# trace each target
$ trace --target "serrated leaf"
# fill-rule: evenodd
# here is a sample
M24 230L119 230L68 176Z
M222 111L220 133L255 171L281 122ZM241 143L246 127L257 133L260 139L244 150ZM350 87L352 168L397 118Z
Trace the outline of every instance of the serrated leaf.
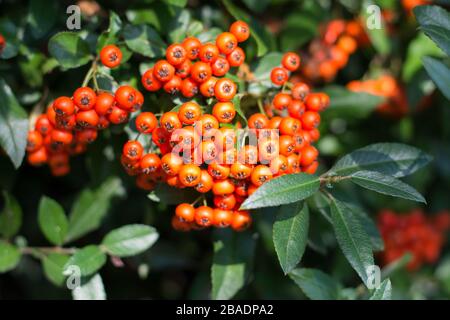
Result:
M72 290L72 296L74 300L106 300L106 295L102 279L100 274L96 274L86 279L84 279L80 286Z
M332 86L325 87L323 91L330 97L330 106L325 110L324 115L331 117L335 117L339 116L342 117L359 118L366 117L372 113L376 108L379 105L383 102L384 98L379 96L372 95L364 92L354 92L349 90L344 87L334 85Z
M241 206L241 210L245 210L266 207L271 207L296 202L307 198L316 192L320 186L320 181L318 177L304 173L284 175L271 180L261 186L248 198L244 202Z
M440 61L434 58L430 57L424 57L422 60L425 68L428 74L433 81L445 97L450 101L450 85L449 87L450 79L450 69L447 65Z
M91 54L90 56L89 46L87 42L81 38L79 34L75 32L61 32L54 35L49 41L48 45L48 49L50 53L59 63L62 67L67 69L74 68L81 66L89 62L92 58Z
M289 277L300 287L307 297L313 300L335 300L339 298L339 291L340 285L332 278L328 275L319 270L315 269L299 268L295 269L289 273Z
M121 257L133 256L142 253L153 245L157 240L159 236L158 232L152 227L145 225L140 225L137 224L133 225L127 225L109 232L103 239L102 244L110 255Z
M20 166L24 157L27 140L28 128L28 120L26 112L20 105L8 84L4 80L3 78L0 78L0 145L7 154L16 168Z
M262 56L268 51L270 43L270 36L263 26L259 24L257 20L243 11L238 7L230 0L222 0L223 3L228 12L236 19L245 21L249 24L251 32L251 36L255 39L257 46L257 56Z
M98 188L94 190L86 189L88 190L83 191L76 201L72 208L69 219L69 228L66 239L66 242L72 241L97 228L100 224L103 218L107 213L110 207L112 198L121 192L121 181L117 178L114 177L107 180Z
M5 200L5 204L3 209L0 213L0 233L4 238L9 238L15 235L19 230L22 224L22 210L17 200L7 191L3 191L3 196Z
M29 6L29 11L27 19L30 30L34 38L39 39L46 35L51 29L54 25L56 21L57 17L57 12L60 4L56 1L50 0L31 0Z
M42 197L39 205L38 216L38 220L40 228L43 233L47 239L54 244L59 245L63 245L68 229L68 221L63 208L54 200L50 198L44 196Z
M363 281L364 284L367 284L368 277L367 272L367 268L374 265L374 261L369 237L359 221L345 203L334 198L332 198L330 203L331 209L331 216L337 240L342 251L352 267L358 274Z
M107 256L98 246L94 245L89 245L77 251L67 262L64 267L64 272L68 271L73 267L78 267L80 271L80 276L88 276L93 274L99 270L106 262Z
M393 177L376 172L366 171L360 171L355 173L351 175L351 180L358 185L370 190L383 194L415 201L426 203L426 201L420 193L413 188L407 184Z
M379 288L375 289L375 290L370 298L370 300L391 300L391 297L392 287L390 279L386 279L380 284Z
M299 202L288 205L282 206L277 214L276 219L273 225L273 239L274 245L279 261L284 273L287 274L295 268L300 261L305 250L308 239L309 219L309 211L307 205L302 202Z
M443 8L438 6L432 5L427 5L425 6L417 6L413 10L422 31L429 37L448 55L450 55L450 14Z
M124 27L123 34L126 44L132 51L151 58L155 57L159 57L163 56L166 45L157 32L151 27L147 25L131 25L129 24Z
M214 234L214 252L213 263L211 269L212 291L212 299L224 300L232 298L244 285L248 276L249 270L253 259L255 247L255 240L252 235L246 232L242 233L236 233L229 229L217 229Z
M4 241L0 240L0 273L8 272L16 267L20 260L21 254L18 248Z
M411 174L427 164L431 161L431 157L422 151L414 147L397 143L376 143L357 150L343 157L330 169L329 173L340 175L350 175L355 172L363 170L374 171L398 178L406 176Z
M55 253L51 253L42 259L42 265L44 273L47 279L55 285L58 286L62 286L66 277L63 274L64 267L69 259L68 255L59 254Z

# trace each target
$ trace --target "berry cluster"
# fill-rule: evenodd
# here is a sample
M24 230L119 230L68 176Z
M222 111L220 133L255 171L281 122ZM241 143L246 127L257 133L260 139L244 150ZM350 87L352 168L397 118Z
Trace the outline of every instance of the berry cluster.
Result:
M107 128L111 124L119 124L127 121L131 112L140 108L143 103L143 96L139 91L129 86L121 86L116 90L115 95L105 92L96 92L89 87L80 87L74 92L72 97L62 96L54 100L45 113L38 116L34 124L34 130L29 131L27 143L28 161L31 165L38 166L47 163L54 176L64 176L70 171L69 159L70 155L76 155L84 152L88 144L93 142L97 137L97 131Z
M349 56L355 52L359 46L364 46L369 42L368 38L360 22L356 21L332 20L323 28L322 35L319 39L312 41L309 46L308 51L304 56L305 60L305 66L302 70L302 75L311 82L323 81L328 82L334 79L339 70L345 67L348 62Z
M385 250L381 253L381 257L383 264L388 264L398 259L408 252L412 254L412 259L406 267L411 271L416 270L424 263L433 263L438 259L445 240L445 233L450 227L450 212L444 211L428 218L421 210L415 210L407 214L398 214L390 210L383 210L378 217L378 225L385 244Z
M408 105L405 91L403 87L396 79L389 75L383 75L378 78L361 81L355 80L348 83L347 88L352 91L359 92L365 92L386 98L384 102L377 107L377 111L384 115L398 118L402 117L408 113Z
M196 39L191 37L184 40L182 44L173 44L166 49L166 60L159 61L142 76L142 84L147 90L155 91L161 88L172 95L179 91L187 98L196 96L198 90L203 97L216 99L211 111L192 100L184 103L177 109L163 113L159 119L151 112L142 112L136 117L135 125L140 134L151 135L153 151L146 153L142 144L136 140L130 140L124 145L121 162L128 174L136 177L137 186L145 190L152 190L159 181L177 188L193 188L202 195L193 203L183 203L177 206L172 222L174 229L185 231L213 226L218 227L232 227L235 231L243 230L251 224L250 212L238 210L242 202L260 186L274 177L285 174L301 172L314 173L318 166L318 151L311 144L319 138L320 134L317 128L320 122L319 112L329 105L329 97L322 93L310 93L310 88L304 83L290 84L288 80L291 73L300 67L300 57L294 53L284 54L280 67L273 68L270 79L277 86L284 85L282 90L271 96L265 112L255 113L249 117L243 140L239 138L240 123L235 120L236 110L231 100L237 92L236 84L228 78L215 79L226 74L230 66L237 66L243 63L245 55L237 46L238 42L246 40L249 36L249 28L244 22L238 21L231 26L230 32L224 32L217 37L216 44L202 44ZM203 199L203 206L193 207L197 202ZM211 198L213 206L208 206L207 196ZM250 144L251 137L256 139L257 144ZM291 87L291 91L285 91L284 87ZM245 137L250 138L247 145ZM193 59L200 59L192 64Z

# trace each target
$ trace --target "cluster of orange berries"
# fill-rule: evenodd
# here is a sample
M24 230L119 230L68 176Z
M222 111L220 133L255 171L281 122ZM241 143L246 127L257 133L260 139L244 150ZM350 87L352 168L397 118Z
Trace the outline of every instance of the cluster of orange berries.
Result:
M378 217L378 226L385 244L385 250L381 253L381 257L383 264L388 264L400 258L408 252L412 255L412 259L407 266L409 271L417 270L423 263L432 263L438 260L445 238L445 233L450 227L450 213L447 211L443 211L428 218L422 210L415 210L407 214L398 214L390 210L383 210Z
M239 67L245 60L245 53L237 44L248 39L250 32L249 26L245 22L237 21L231 25L229 32L223 32L217 36L215 44L211 43L202 44L199 39L193 37L189 37L183 40L182 44L177 43L171 44L166 51L166 59L157 61L154 66L145 72L142 77L142 85L149 91L153 92L162 89L168 93L173 94L181 93L185 98L191 98L200 93L205 97L214 97L219 101L229 105L236 92L236 86L234 82L227 78L217 79L226 75L231 67Z
M333 80L339 70L343 68L347 65L350 55L354 53L358 47L366 45L369 41L368 37L359 21L348 21L336 19L329 22L323 29L321 37L311 42L309 46L308 51L304 56L305 60L305 66L302 70L302 76L312 82L322 81L327 82Z
M70 172L69 158L73 155L77 155L85 152L88 144L97 139L97 131L107 128L111 124L119 124L128 121L129 114L143 106L143 95L137 90L129 86L121 86L116 91L114 95L107 92L97 93L89 87L80 87L74 92L72 97L62 96L54 100L45 113L38 116L34 124L34 129L28 132L27 146L28 162L32 165L37 166L48 164L54 176L63 176Z
M362 80L364 81L355 80L348 83L347 88L352 91L359 92L364 92L375 95L380 96L385 98L385 101L377 107L377 111L384 115L399 118L407 114L408 112L408 105L405 91L402 85L393 77L389 75L382 75L376 79Z
M181 45L175 44L168 47L165 60L158 61L153 68L143 74L142 83L145 88L153 92L162 88L170 94L174 93L172 80L176 77L200 87L200 95L217 100L209 114L196 102L189 101L182 104L178 109L163 113L159 119L151 112L141 112L135 119L136 129L142 134L151 136L152 145L147 153L140 141L130 140L124 145L121 162L127 173L136 177L137 186L145 190L153 190L158 182L162 182L177 188L193 188L203 196L204 204L194 208L195 204L183 203L177 206L172 222L174 229L185 231L213 226L218 227L231 227L237 231L247 228L252 220L249 211L238 210L244 200L263 184L273 178L283 174L302 172L314 173L317 168L318 151L310 144L319 138L317 127L320 122L319 112L329 105L329 97L321 93L310 93L309 87L303 83L293 85L290 92L279 92L273 98L267 115L263 113L253 114L248 120L248 135L257 138L257 145L252 145L239 141L236 129L242 127L238 121L234 121L236 110L231 100L237 92L236 84L227 78L213 79L213 75L220 76L226 74L223 69L214 66L225 65L237 66L243 62L244 53L239 50L239 63L233 61L233 54L237 49L237 42L243 41L249 37L249 27L240 20L231 25L230 32L221 33L216 40L216 45L208 44L203 45L192 37L186 39ZM271 78L275 85L286 84L290 72L296 71L300 64L300 56L288 52L282 59L281 66L272 70ZM186 97L192 97L197 94L197 90L184 90L182 84L179 90ZM206 196L212 194L213 207L208 206ZM206 89L201 89L211 78L214 82ZM183 64L188 65L188 72L183 68L177 67ZM201 59L191 66L190 60ZM174 66L177 59L184 60ZM221 64L216 63L218 59L222 60Z

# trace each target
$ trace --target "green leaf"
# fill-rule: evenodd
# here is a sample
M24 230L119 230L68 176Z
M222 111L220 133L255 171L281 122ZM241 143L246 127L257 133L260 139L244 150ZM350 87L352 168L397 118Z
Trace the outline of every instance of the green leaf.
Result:
M9 59L14 57L18 54L21 38L18 33L19 28L17 26L15 21L6 17L2 17L4 18L0 18L0 34L2 34L6 41L5 46L0 53L0 58L5 59Z
M302 202L298 202L288 205L282 206L277 214L273 227L273 239L274 245L279 261L284 273L287 274L295 268L300 261L304 253L308 239L309 219L309 211L307 205Z
M431 157L422 151L414 147L397 143L376 143L357 150L343 157L330 169L329 174L346 175L350 175L355 172L363 170L374 171L396 177L403 177L411 174L427 164L431 161Z
M191 20L191 15L189 11L187 10L182 10L180 11L179 11L176 17L170 21L168 36L170 41L173 43L180 43L186 36Z
M248 198L244 202L241 206L242 210L254 209L264 207L271 207L296 202L307 198L316 192L320 186L320 179L316 176L303 173L296 174L284 175L271 180L261 186Z
M366 285L369 278L366 271L368 267L374 265L374 261L372 253L372 248L370 243L370 239L359 221L345 203L334 198L332 198L330 203L331 209L331 216L337 240L346 258L361 278Z
M41 230L47 239L52 243L58 245L62 245L64 241L67 234L69 224L63 208L54 200L45 196L41 198L39 206L38 219L39 225Z
M443 7L435 6L428 5L426 6L417 6L413 10L422 31L429 37L448 55L450 55L450 15Z
M370 300L391 300L391 296L392 288L390 279L385 279L376 290L375 290L370 298Z
M152 246L158 239L159 235L155 228L145 225L134 224L136 225L128 225L114 230L108 233L103 240L102 244L110 255L121 257L133 256L143 252Z
M44 273L48 280L57 286L62 286L66 277L64 276L63 271L65 266L69 259L68 255L59 254L55 253L51 253L42 259L42 265Z
M5 205L3 209L0 214L0 233L4 238L9 238L15 235L19 230L22 224L22 210L17 200L7 191L3 191L3 196L5 200Z
M66 239L66 242L72 241L97 228L98 228L103 218L107 213L110 207L112 198L120 193L122 189L120 180L114 177L105 181L100 187L95 190L90 190L88 189L82 192L73 206L69 219L69 228Z
M249 270L253 259L255 247L255 240L252 235L246 232L240 233L236 233L229 229L217 229L214 234L214 253L213 262L211 270L212 290L212 298L221 300L229 299L233 297L244 285L248 276Z
M381 24L381 28L369 28L368 26L371 20L372 19L376 19L380 18L379 15L382 11L376 12L367 12L368 6L374 5L374 1L369 0L365 0L361 6L361 11L362 9L361 15L362 21L366 22L368 23L363 23L365 30L368 35L370 39L372 44L379 53L384 55L388 54L391 50L391 44L388 36L386 31L387 29L386 25L382 19ZM375 5L374 7L379 7Z
M100 52L100 51L105 45L112 44L116 44L118 41L119 34L121 30L122 26L122 22L120 18L114 11L110 11L109 22L109 26L107 30L102 33L99 37L97 41L97 51Z
M428 57L424 57L422 60L425 68L428 74L433 81L445 97L450 101L450 85L449 87L450 79L450 69L447 65L440 61L434 58Z
M315 269L299 268L295 269L289 273L289 277L300 287L307 297L313 300L335 300L339 298L339 291L340 285L332 278L328 275L319 270Z
M264 55L268 51L270 43L270 36L268 32L264 28L257 20L240 9L230 0L222 0L223 3L228 12L236 19L245 21L249 24L251 32L251 37L253 37L257 44L257 57Z
M89 47L87 42L81 38L79 34L75 32L61 32L54 35L49 41L48 45L48 49L50 53L59 63L62 67L68 69L72 68L76 68L85 64L89 62L92 58L89 51Z
M164 55L166 45L159 35L154 29L147 25L131 25L127 24L123 31L123 37L124 35L126 45L133 51L140 54L151 58L156 57L160 57Z
M18 248L4 241L0 241L0 273L8 272L16 267L20 260L21 254Z
M31 0L29 6L28 20L27 18L29 28L34 38L39 39L45 36L51 29L54 25L58 16L58 12L59 4L57 1L49 0Z
M325 110L324 115L331 117L361 118L369 116L376 108L379 105L383 102L384 98L366 93L362 92L354 92L349 90L344 87L333 85L324 88L324 92L330 96L330 106Z
M151 192L153 199L159 199L158 203L161 202L170 205L177 205L183 202L190 202L194 201L198 197L198 193L192 189L188 189L181 193L178 188L171 187L166 184L158 184L155 189L155 190Z
M185 7L187 4L187 0L164 0L164 2L170 5L176 6L179 7Z
M96 272L106 263L107 257L105 253L103 253L99 247L95 245L89 245L77 251L67 262L64 267L64 272L69 271L71 266L75 266L79 268L81 276L88 276Z
M243 111L241 107L241 97L237 95L232 99L232 101L236 111L242 120L247 124L247 120Z
M249 84L248 91L253 94L258 95L263 93L273 86L270 79L270 75L271 71L274 67L279 66L280 62L282 58L282 53L276 52L270 52L259 60L256 61L251 67L253 74L255 78L259 82L254 82Z
M255 12L260 13L264 11L270 3L272 1L268 0L243 0L243 1L248 8Z
M84 280L79 287L75 288L72 292L72 296L74 300L106 300L106 295L103 283L101 276L98 273L86 279L82 279Z
M7 154L13 163L15 168L17 168L21 165L25 152L28 130L28 120L26 112L20 105L10 88L3 78L0 78L0 145Z
M358 185L370 190L383 194L415 201L426 203L426 201L420 193L413 188L407 184L393 177L376 172L368 171L360 171L355 173L351 175L351 180Z

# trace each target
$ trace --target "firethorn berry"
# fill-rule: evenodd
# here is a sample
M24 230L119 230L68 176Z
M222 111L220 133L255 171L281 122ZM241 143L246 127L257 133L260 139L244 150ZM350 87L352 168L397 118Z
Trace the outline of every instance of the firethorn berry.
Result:
M155 188L156 184L151 177L143 174L138 174L136 180L136 184L139 188L147 191L151 191Z
M316 160L318 156L318 152L316 148L312 146L305 146L301 151L300 165L303 167L309 166L312 162Z
M263 140L259 142L258 146L259 158L261 162L264 161L269 161L275 157L280 153L279 148L278 141L268 139L270 140Z
M236 162L231 165L230 170L230 176L234 178L235 179L241 180L246 179L251 175L253 169L250 165L237 162Z
M221 164L217 162L213 162L208 165L208 172L214 180L222 180L227 179L230 173L230 169L229 165L225 164Z
M221 53L227 55L231 53L237 46L238 41L237 40L237 39L232 33L228 32L224 32L220 34L219 34L216 39L216 45L220 52Z
M174 176L172 175L177 175L183 165L183 159L175 154L171 153L166 153L161 159L161 166L164 172L169 175Z
M123 123L127 121L129 116L129 113L122 109L116 106L113 106L110 114L107 115L109 121L114 124L119 124Z
M125 110L131 110L134 106L136 102L136 91L133 87L125 85L121 86L116 90L115 95L115 99L119 107Z
M302 167L302 172L308 173L309 174L313 174L317 171L318 165L318 161L313 161L311 164L305 167Z
M315 112L322 110L322 98L320 94L318 93L310 93L306 98L305 103L308 110L313 111L317 111Z
M213 116L217 118L217 120L221 123L229 123L234 119L236 112L234 105L230 102L219 102L214 105L212 112Z
M144 151L142 146L141 143L135 140L129 140L123 147L122 154L130 160L133 161L138 161L142 158L143 152Z
M78 125L76 119L76 115L73 115L64 117L58 116L56 116L55 121L56 121L56 125L55 125L57 129L61 129L70 130L74 129L75 126Z
M298 100L292 100L288 107L288 114L292 117L297 118L295 119L300 119L306 109L305 105L302 101Z
M214 195L222 195L231 194L234 192L235 188L234 184L232 183L230 179L226 179L222 180L216 180L214 181L212 191Z
M149 91L157 91L162 87L162 83L155 77L154 73L153 68L151 68L144 73L141 78L141 82L144 88Z
M273 84L280 86L284 84L288 79L289 76L288 71L288 70L282 67L274 67L276 68L272 69L270 77Z
M48 155L46 147L43 146L37 150L28 154L27 159L30 164L34 166L39 166L44 164L47 163L48 159Z
M53 126L50 122L47 116L47 115L44 114L37 117L35 124L35 130L39 132L42 136L45 136L50 133L53 128Z
M193 97L194 96L198 93L199 90L198 85L194 80L190 78L185 78L187 79L183 79L181 86L181 92L184 97L189 98Z
M268 167L264 165L257 165L253 170L251 176L251 181L254 185L259 186L272 179L273 175L272 172L269 167Z
M186 60L187 56L187 52L185 48L180 44L171 44L166 50L166 58L169 63L173 65L178 65L182 63Z
M160 60L154 65L153 69L153 73L157 80L164 82L168 81L173 77L175 73L175 69L174 66L167 61L165 60Z
M73 136L72 132L66 130L54 129L51 133L51 141L57 144L68 145L72 142Z
M156 172L157 170L161 168L161 160L158 155L157 155L153 153L149 153L151 154L147 154L142 157L139 164L142 172L144 174L148 174Z
M203 114L198 120L196 124L196 130L204 137L210 135L207 133L211 131L214 129L218 129L219 127L219 123L218 119L214 116L210 114Z
M290 135L292 136L296 134L302 127L302 123L298 119L291 117L286 117L281 120L279 127L280 133L280 134L285 135Z
M243 64L245 60L245 53L241 48L237 47L234 50L227 55L227 59L231 67L237 67Z
M318 141L320 137L320 131L316 128L314 128L308 131L310 138L311 141L314 142Z
M272 103L274 107L278 110L283 110L287 108L291 104L292 100L292 96L286 93L277 93L274 97Z
M180 180L178 175L174 175L176 176L167 176L165 177L165 181L169 186L179 188L184 188L185 186L181 184Z
M338 39L337 46L344 51L349 54L350 54L354 53L357 47L357 43L355 39L353 37L344 35Z
M217 208L213 210L213 225L220 228L228 227L231 224L233 215L231 210L228 210L218 209Z
M250 34L250 29L246 22L240 21L235 21L230 27L229 31L235 36L238 42L243 42L247 40L249 38Z
M109 93L104 93L98 94L95 106L95 111L99 116L104 115L111 113L115 100L115 97Z
M171 225L174 230L182 232L186 232L191 230L192 228L192 224L188 222L184 221L182 221L175 215L174 215L171 220Z
M217 81L214 90L215 97L220 101L222 102L224 101L228 101L232 100L236 93L237 89L237 87L235 83L231 80L227 78L223 78L218 80Z
M164 91L170 94L174 95L178 93L181 89L182 83L182 79L179 77L175 75L168 81L164 83L163 87Z
M219 77L223 76L229 71L230 67L230 61L225 58L221 56L217 57L211 64L211 66L212 74L217 77Z
M195 211L194 218L197 225L204 227L208 227L212 225L213 221L213 209L207 206L199 206Z
M182 220L187 222L191 222L194 221L194 217L195 211L194 207L190 204L186 203L182 203L176 207L175 211L175 215Z
M75 134L75 138L77 142L82 143L89 144L93 142L97 139L98 133L96 129L89 128L79 131L78 130Z
M160 127L158 127L154 129L152 133L152 141L158 146L159 146L163 145L169 141L169 133L164 129Z
M75 113L75 106L71 98L62 96L63 97L58 97L53 103L53 108L57 116L69 116Z
M213 44L209 43L202 45L199 50L198 58L202 61L204 62L211 63L215 61L215 60L219 55L219 50L217 46Z
M290 71L295 71L299 68L300 64L300 58L297 54L292 52L288 52L283 55L281 63L282 63L283 67Z
M178 174L180 181L184 186L188 187L192 187L196 185L200 182L201 178L201 168L193 164L186 164L181 167L181 168Z
M207 80L211 77L212 73L212 72L211 68L209 64L201 61L200 61L193 63L191 70L191 78L195 81L199 83L201 83Z
M26 148L27 152L33 152L41 148L43 144L43 138L39 131L33 130L34 131L29 131L27 139L27 144Z
M270 129L278 129L282 119L282 117L276 116L269 120L268 127Z
M200 50L200 48L202 45L200 41L197 38L193 37L188 37L183 40L182 45L186 52L186 56L188 59L193 60L197 58Z
M300 163L299 162L301 157L298 155L294 153L287 157L288 165L287 173L295 173L299 172L300 167Z
M290 135L281 135L279 138L279 146L280 154L287 156L291 155L295 150L295 142L292 136Z
M198 192L203 193L209 192L212 188L213 184L213 179L209 173L208 174L207 170L202 169L201 171L200 180L195 187L195 188Z
M278 175L286 173L288 169L288 164L289 166L288 160L285 156L281 155L279 155L271 159L269 167L273 175Z
M176 150L181 152L182 150L191 149L195 147L201 140L196 130L191 126L186 126L179 130L177 130L171 134L170 139L170 145L173 147L177 146L177 149L173 148L174 153Z
M238 156L237 158L240 163L249 164L256 164L258 160L258 149L256 146L250 145L245 145L244 147L239 150Z
M191 60L185 60L184 62L180 64L175 66L176 68L175 75L181 78L182 79L184 79L190 75L192 64Z
M229 195L226 195L222 196L218 195L214 196L213 202L216 208L218 208L224 210L231 210L235 207L236 203L236 198L233 193Z
M305 97L310 93L310 89L308 85L306 83L300 82L294 85L291 90L291 94L293 98L299 100L304 101Z
M254 113L248 120L248 124L249 128L254 129L263 129L268 127L269 123L268 117L263 114L259 113Z
M248 188L248 196L251 196L258 188L259 187L252 184L250 184Z
M76 106L77 106L82 110L88 110L92 109L95 105L97 97L95 91L88 87L81 87L76 90L73 94L73 100Z
M122 53L120 49L117 46L113 45L108 45L104 47L103 47L100 52L100 60L104 66L108 67L109 68L114 68L120 65L120 64L122 60Z
M217 81L217 78L213 77L210 77L200 85L199 90L200 88L200 93L205 97L213 97L214 95L214 88Z
M211 140L204 140L206 141L202 141L197 151L199 152L200 159L203 160L204 163L208 164L212 162L213 160L217 158L219 151L217 145Z
M81 111L76 114L76 121L77 125L81 128L85 128L89 127L91 128L96 127L99 121L99 117L95 110L91 109L86 111Z
M46 114L46 115L48 119L51 124L51 125L55 126L56 124L56 113L51 104L47 109Z
M317 128L320 122L320 115L316 112L311 111L307 111L301 116L301 120L302 126L304 129L309 131L310 130Z
M173 130L179 129L183 126L176 112L171 111L165 113L161 116L160 121L161 127L163 127L169 133L175 131Z
M158 121L154 114L151 112L141 112L136 118L135 122L136 128L140 133L148 134L152 133L155 128L156 128Z
M234 211L231 224L232 229L239 232L244 230L248 228L251 224L252 220L250 215L248 211Z

